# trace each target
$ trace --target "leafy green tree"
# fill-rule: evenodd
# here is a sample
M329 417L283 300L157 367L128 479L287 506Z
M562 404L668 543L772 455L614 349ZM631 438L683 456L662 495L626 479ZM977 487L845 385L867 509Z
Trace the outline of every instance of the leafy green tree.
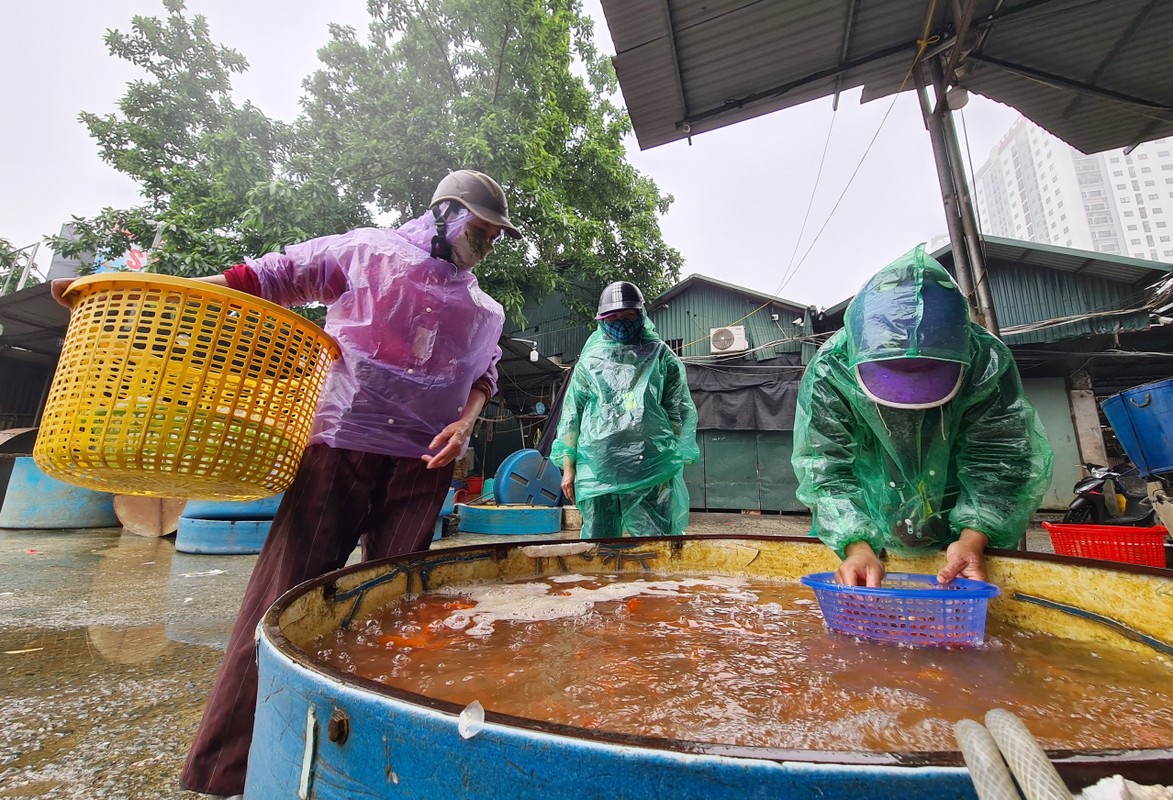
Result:
M139 182L144 203L129 209L106 208L93 218L73 217L74 238L50 237L50 245L67 256L101 260L115 259L133 248L151 251L151 271L194 277L213 273L241 260L242 256L267 251L304 239L369 223L369 212L340 187L315 177L297 177L286 169L293 137L290 126L269 119L251 103L237 105L231 96L231 78L248 68L242 54L214 43L204 16L187 16L183 0L164 0L167 18L133 17L130 32L109 31L105 40L111 54L141 67L148 77L129 83L115 113L101 116L83 111L80 118L96 141L102 160Z
M332 40L319 52L324 67L306 80L305 113L291 125L273 121L249 103L236 104L230 94L232 77L248 67L243 55L213 42L204 17L187 15L183 0L164 0L166 18L133 17L130 32L110 31L105 39L112 55L140 66L148 77L130 83L113 115L81 114L104 160L140 183L144 202L131 209L105 209L91 219L74 218L75 241L54 236L52 246L66 255L111 259L134 247L151 251L151 270L189 276L210 274L249 256L309 238L372 223L372 210L401 221L424 212L437 181L453 167L479 168L502 181L526 240L504 242L478 272L484 285L520 321L525 302L558 291L583 312L605 282L627 277L653 295L679 277L681 255L663 242L658 221L672 200L626 162L623 138L631 128L626 113L610 100L617 88L611 64L594 47L592 22L575 0L371 0L368 36L362 41L352 28L331 26Z
M603 285L618 278L631 279L652 296L676 280L683 260L662 238L658 220L672 201L626 162L623 136L631 130L626 112L609 100L618 86L609 60L598 53L593 40L593 23L576 0L368 0L372 20L365 41L351 28L331 26L332 41L318 53L325 67L306 80L305 114L298 124L298 172L335 177L378 208L408 218L423 212L438 179L455 166L481 169L501 181L527 237L521 243L502 243L478 273L482 284L519 320L526 300L559 291L582 312L587 310L578 295L595 297Z

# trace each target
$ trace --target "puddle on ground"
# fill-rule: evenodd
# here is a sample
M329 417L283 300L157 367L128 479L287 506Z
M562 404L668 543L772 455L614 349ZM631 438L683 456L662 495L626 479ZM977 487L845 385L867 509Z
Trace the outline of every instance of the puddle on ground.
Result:
M180 791L175 783L222 653L213 647L186 644L169 639L164 624L122 628L100 625L66 630L24 627L0 629L0 697L4 697L5 723L0 730L0 798L161 798L198 797Z

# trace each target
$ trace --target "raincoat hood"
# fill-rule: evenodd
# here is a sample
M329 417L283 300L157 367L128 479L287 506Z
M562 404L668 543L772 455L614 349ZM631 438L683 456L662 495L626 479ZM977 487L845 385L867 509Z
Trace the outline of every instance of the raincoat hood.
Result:
M968 321L969 315L966 301L943 266L925 252L922 244L878 272L859 291L846 310L844 324L847 335L849 365L853 368L863 363L896 359L927 358L963 364L969 363Z
M969 363L968 305L945 269L919 246L882 270L865 284L849 306L845 315L848 361L865 393L875 402L897 408L929 408L951 400L959 390L963 379L963 366Z

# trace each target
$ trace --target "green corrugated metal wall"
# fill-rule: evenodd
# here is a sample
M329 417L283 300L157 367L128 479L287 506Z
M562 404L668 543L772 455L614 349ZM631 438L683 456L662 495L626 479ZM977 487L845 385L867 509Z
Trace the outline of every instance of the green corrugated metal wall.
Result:
M552 357L563 363L569 363L576 359L593 328L572 317L565 304L561 295L551 295L541 302L525 306L526 327L520 328L515 320L506 321L505 330L507 336L536 341L540 353L548 358Z
M740 431L704 430L697 433L702 459L685 469L684 476L689 490L691 508L728 511L751 510L797 512L806 511L805 506L796 498L797 480L790 461L793 447L793 437L790 431Z
M651 311L650 316L664 341L680 340L683 346L682 357L708 356L712 353L709 343L710 329L737 325L744 326L750 349L780 340L791 340L751 352L747 357L755 361L772 358L784 353L799 353L803 349L797 338L804 335L806 322L795 324L794 320L805 320L805 309L778 303L763 304L756 298L699 281L683 293ZM771 317L774 313L780 317L775 323Z
M1149 325L1149 313L1145 311L1098 318L1094 315L1135 307L1145 298L1143 288L1091 275L1082 275L1044 268L998 263L988 270L991 289L1000 327L1004 330L1015 326L1047 320L1072 317L1072 321L1027 332L1009 332L1004 335L1008 345L1050 343L1096 334L1145 330Z
M773 358L781 354L802 352L802 344L797 338L810 333L805 308L781 303L766 303L753 296L698 281L668 303L653 309L649 315L664 341L679 340L683 345L682 357L708 356L712 354L709 343L710 329L737 325L744 326L751 351L746 357L756 361ZM573 319L560 296L555 295L525 308L526 326L522 329L514 323L506 325L507 335L538 341L541 354L569 363L575 359L594 327ZM753 350L771 342L779 342L759 350Z

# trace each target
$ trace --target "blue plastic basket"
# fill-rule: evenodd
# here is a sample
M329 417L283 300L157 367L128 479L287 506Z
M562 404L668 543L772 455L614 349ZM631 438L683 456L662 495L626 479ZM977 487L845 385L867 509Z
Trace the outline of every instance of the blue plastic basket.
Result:
M980 581L958 578L945 585L937 583L936 576L904 573L887 573L881 587L852 587L836 583L835 573L827 572L804 576L800 582L813 589L828 627L836 632L878 640L924 647L969 646L983 642L988 600L1001 594L997 586Z

